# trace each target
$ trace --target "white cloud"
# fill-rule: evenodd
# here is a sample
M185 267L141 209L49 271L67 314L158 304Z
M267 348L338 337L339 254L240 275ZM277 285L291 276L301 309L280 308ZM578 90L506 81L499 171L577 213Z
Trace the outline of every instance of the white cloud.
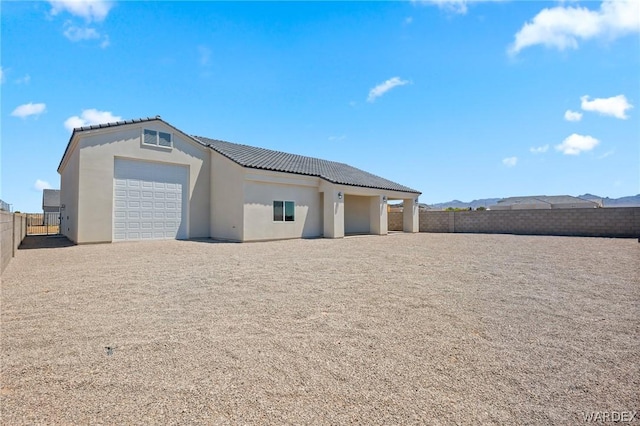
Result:
M409 16L404 19L404 23L407 25L411 24L413 21L413 17Z
M549 145L547 144L539 147L534 147L530 148L530 152L534 153L535 154L544 153L548 151L549 147Z
M65 11L75 16L83 18L88 22L94 21L99 22L104 20L113 6L113 2L102 0L60 0L56 1L49 1L52 7L51 11L51 15L55 16Z
M5 82L5 72L2 67L1 65L0 67L0 84Z
M508 157L503 159L502 162L505 166L510 167L515 167L518 161L518 158L514 156L515 157Z
M346 139L346 135L342 135L338 136L331 136L327 139L332 142L336 142L341 141Z
M96 29L88 27L80 27L72 25L69 21L65 25L65 29L63 33L65 37L71 41L75 42L83 40L100 39L100 35Z
M442 9L452 12L460 14L466 14L468 10L468 4L475 3L491 1L502 1L500 0L410 0L414 3L429 4L435 5Z
M410 83L406 80L402 80L398 77L393 77L380 84L379 84L370 90L367 100L369 102L374 102L376 99L395 87L405 85Z
M116 122L122 120L122 117L118 116L114 116L111 112L105 111L101 111L94 109L87 109L82 111L81 116L73 116L64 121L64 125L67 130L71 131L75 128L92 125Z
M582 118L583 114L579 112L575 112L571 110L567 110L564 115L564 119L567 121L574 122L580 121Z
M198 46L199 61L202 66L206 66L210 64L211 58L211 51L208 47L204 46L200 45L202 46Z
M38 179L37 179L34 184L34 188L39 191L41 191L45 189L51 189L52 187L50 183L46 181Z
M634 0L604 0L601 4L599 10L591 10L585 7L559 6L544 9L535 16L532 21L526 23L515 36L515 40L508 50L513 55L528 47L541 44L547 47L554 47L561 50L578 48L578 40L586 40L601 37L612 40L630 33L640 32L640 1Z
M602 115L612 116L621 119L627 119L626 110L633 108L633 106L629 103L624 95L620 95L608 98L596 98L590 101L588 96L586 95L581 97L581 108L586 111L590 111L597 112Z
M560 151L566 155L578 155L584 151L589 151L599 144L599 140L591 136L585 135L580 135L574 133L568 137L560 144L554 147L556 150Z
M29 116L38 116L46 110L46 103L35 103L37 104L31 103L21 105L14 109L11 115L16 117L25 118Z

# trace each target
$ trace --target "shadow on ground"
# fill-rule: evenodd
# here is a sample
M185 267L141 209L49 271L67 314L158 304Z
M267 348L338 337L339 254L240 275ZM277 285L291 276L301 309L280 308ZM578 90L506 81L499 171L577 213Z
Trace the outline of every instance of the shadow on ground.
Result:
M64 236L57 235L53 236L37 235L39 236L26 236L25 238L19 247L20 250L29 249L56 248L75 246L72 242Z

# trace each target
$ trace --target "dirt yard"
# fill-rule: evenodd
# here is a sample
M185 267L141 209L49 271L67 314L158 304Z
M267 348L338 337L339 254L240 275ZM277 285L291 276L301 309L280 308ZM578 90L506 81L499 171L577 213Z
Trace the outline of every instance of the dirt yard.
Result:
M0 424L146 424L150 423L257 424L576 424L589 412L640 411L640 245L638 240L494 235L431 234L396 234L383 237L353 237L340 240L302 240L240 244L187 241L128 243L20 250L1 277L1 354Z

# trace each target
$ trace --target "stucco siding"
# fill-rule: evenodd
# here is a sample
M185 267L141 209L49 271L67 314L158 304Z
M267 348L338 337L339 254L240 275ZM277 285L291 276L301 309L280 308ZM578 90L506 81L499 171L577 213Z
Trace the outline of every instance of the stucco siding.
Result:
M345 196L344 213L344 224L345 234L365 234L370 233L370 197L357 196L346 194Z
M65 166L61 171L61 190L60 194L61 212L61 223L60 227L61 233L74 242L78 242L78 206L79 184L79 150L74 150Z
M322 195L316 186L312 186L247 180L244 185L244 241L298 238L310 238L322 236ZM275 222L273 216L273 201L293 201L295 205L295 220L291 222Z
M120 158L187 166L189 170L189 187L186 195L188 199L188 238L209 236L209 207L210 181L209 177L210 163L209 153L162 123L144 123L144 125L132 126L111 131L90 133L81 139L78 147L80 155L78 181L79 181L78 194L79 204L77 214L78 229L76 243L97 242L112 242L114 160ZM169 149L145 145L140 141L143 128L173 133L173 148Z
M216 152L211 152L211 202L210 225L210 234L212 238L235 241L243 241L243 203L244 197L243 190L244 173L242 167Z

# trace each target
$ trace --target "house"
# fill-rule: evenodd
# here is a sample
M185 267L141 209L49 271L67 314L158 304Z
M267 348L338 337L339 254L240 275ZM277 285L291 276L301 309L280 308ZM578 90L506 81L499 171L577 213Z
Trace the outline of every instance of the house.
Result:
M293 238L339 238L349 234L387 234L387 200L401 200L412 207L403 212L403 229L407 232L418 232L418 191L345 164L201 137L188 135L157 116L78 128L74 129L58 168L61 179L61 232L77 244L131 240L211 238L241 242Z
M489 206L489 210L513 210L536 209L555 209L578 208L594 208L603 207L599 203L567 195L561 196L537 196L511 197L500 200L497 204Z
M44 189L43 192L42 209L44 213L60 213L60 190L52 189Z
M43 189L42 211L43 210L42 220L40 224L44 226L58 226L60 221L60 190L52 189ZM40 215L33 217L29 219L33 221L37 217L39 222ZM45 231L49 234L49 228Z

